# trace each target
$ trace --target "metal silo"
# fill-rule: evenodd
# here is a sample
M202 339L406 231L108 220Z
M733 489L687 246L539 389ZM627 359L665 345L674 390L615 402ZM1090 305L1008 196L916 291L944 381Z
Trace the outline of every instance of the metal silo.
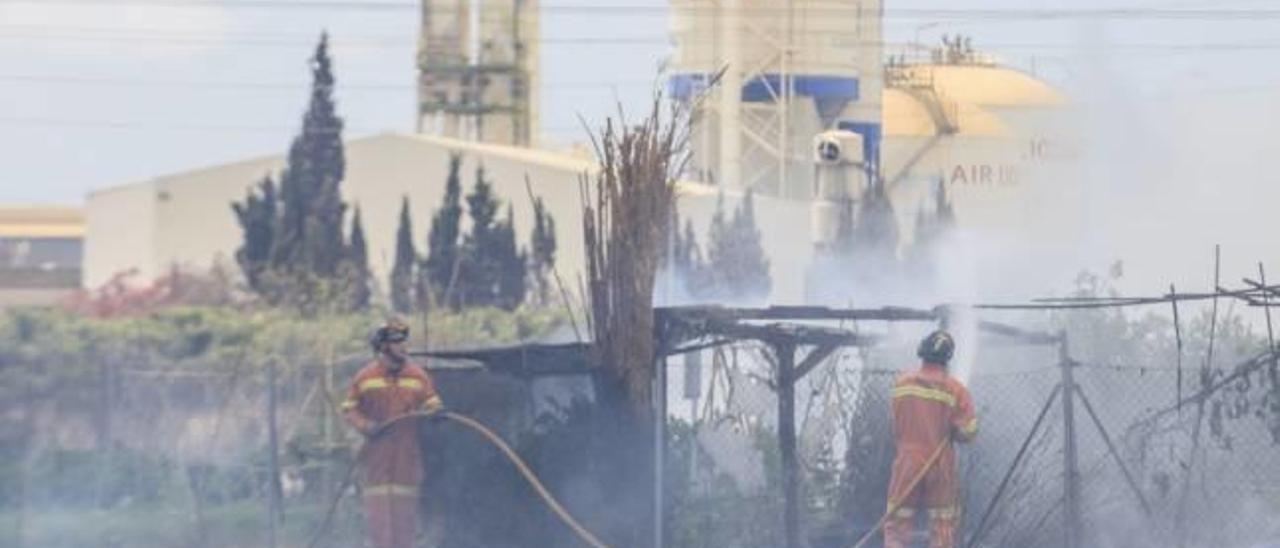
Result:
M812 197L814 177L811 147L816 134L837 127L837 123L862 135L868 166L873 169L878 159L882 78L882 3L878 0L673 0L672 5L672 32L676 47L669 78L670 95L699 111L692 139L692 178L719 183L729 188L754 189L761 193L796 198ZM718 85L708 90L708 83L720 73Z
M424 0L422 4L418 67L418 132L490 143L523 146L534 145L538 125L539 5L537 0Z

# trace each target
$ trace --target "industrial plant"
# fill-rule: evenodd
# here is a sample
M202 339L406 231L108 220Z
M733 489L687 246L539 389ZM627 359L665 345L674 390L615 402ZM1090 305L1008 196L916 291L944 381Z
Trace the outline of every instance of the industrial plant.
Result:
M703 233L721 193L735 200L748 191L767 204L759 221L766 248L774 250L775 302L803 302L807 293L803 273L783 265L811 264L813 251L833 235L840 201L859 201L869 189L880 187L893 203L904 245L911 241L917 216L942 202L954 204L956 220L963 226L1005 229L1019 226L1027 188L1040 174L1061 164L1069 135L1054 130L1068 100L1049 84L977 50L972 37L957 36L941 44L885 44L881 2L794 1L788 2L673 2L670 9L671 61L660 78L662 99L692 113L688 139L690 159L679 180L681 211ZM585 145L570 149L538 147L539 13L537 2L428 0L422 3L420 47L414 70L418 83L418 133L354 138L349 144L345 197L367 211L393 212L404 195L418 218L426 218L442 191L450 153L462 154L464 174L484 166L502 195L524 201L526 180L559 219L560 241L567 243L558 268L571 280L585 267L572 220L581 204L577 178L590 168ZM232 262L236 238L232 213L194 214L211 203L228 203L242 197L259 179L283 167L284 156L267 156L99 189L88 199L84 284L92 288L124 270L137 269L143 281L177 268L207 269L218 260ZM395 228L392 215L366 217L373 272L382 280L390 270ZM515 208L517 232L532 230L528 208ZM810 237L811 245L794 246L795 237ZM810 226L808 235L796 234L795 226Z
M1011 0L938 3L900 0L183 0L0 0L0 66L0 83L17 94L0 107L1 143L8 153L0 207L0 547L378 548L886 548L1103 547L1254 548L1280 545L1280 347L1276 344L1275 215L1274 83L1212 91L1215 80L1280 74L1253 56L1273 50L1280 9L1197 5L1024 6ZM31 205L67 186L83 204ZM1017 51L1073 54L1042 63Z

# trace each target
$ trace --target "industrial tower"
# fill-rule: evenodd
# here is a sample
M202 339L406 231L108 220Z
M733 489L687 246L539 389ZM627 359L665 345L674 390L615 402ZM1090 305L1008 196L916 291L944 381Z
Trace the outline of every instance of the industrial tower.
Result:
M672 97L694 109L697 122L691 136L691 176L732 189L752 189L762 194L799 199L813 198L816 193L813 154L814 135L839 128L858 134L861 150L857 155L866 166L864 181L849 181L848 193L857 193L876 176L881 136L881 92L883 87L882 0L672 0L672 32L676 46L669 86Z
M539 16L537 0L423 0L421 33L418 57L418 131L460 139L516 146L533 146L538 125L537 112Z

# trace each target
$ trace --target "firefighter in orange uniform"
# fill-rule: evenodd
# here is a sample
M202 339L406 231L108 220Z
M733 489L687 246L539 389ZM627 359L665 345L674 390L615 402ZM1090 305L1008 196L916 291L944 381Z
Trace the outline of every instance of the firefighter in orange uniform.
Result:
M432 380L422 368L408 361L407 344L410 329L402 321L393 320L377 329L370 341L376 358L359 371L352 381L342 407L346 422L366 436L367 444L363 452L363 492L367 524L373 548L410 548L414 546L418 525L418 495L423 476L422 453L418 436L418 421L412 419L389 422L398 417L414 412L438 412L444 408Z
M946 331L935 331L921 341L917 353L923 362L919 369L901 374L892 390L893 429L896 441L896 454L888 493L890 514L884 530L885 548L903 548L910 545L915 518L922 513L928 517L930 548L953 548L958 518L956 456L951 441L968 442L975 437L978 427L971 396L963 384L947 373L947 365L955 350L955 341ZM929 463L929 459L941 445L940 453L914 489L908 490L911 483Z

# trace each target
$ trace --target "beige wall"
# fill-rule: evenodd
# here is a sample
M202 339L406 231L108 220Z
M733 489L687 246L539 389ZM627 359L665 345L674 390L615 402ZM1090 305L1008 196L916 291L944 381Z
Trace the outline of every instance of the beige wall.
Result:
M278 182L278 172L285 162L279 157L265 157L155 179L155 250L151 261L153 277L174 267L207 270L216 260L235 270L234 252L241 242L241 231L231 207L232 202L244 199L248 190L270 173Z
M499 198L512 205L520 244L527 245L533 212L525 184L526 175L535 193L543 198L557 223L558 262L567 282L575 279L583 259L578 174L591 167L589 163L536 151L432 137L387 134L350 141L346 145L347 170L343 188L347 202L362 209L371 266L380 287L385 287L392 260L401 199L407 195L411 205L415 245L424 254L431 215L441 202L451 151L463 153L462 178L464 198L474 184L476 167L482 162ZM284 159L275 156L162 177L155 180L92 193L88 201L89 230L86 238L85 283L89 288L100 284L116 272L135 267L140 269L139 281L151 280L175 264L182 268L207 269L219 259L235 271L234 254L242 235L229 204L238 200L267 173L278 173Z
M349 203L362 209L371 265L378 287L385 289L394 251L401 197L409 197L416 248L424 254L431 216L442 200L450 153L463 153L462 178L464 196L472 190L477 166L484 164L488 180L505 204L512 204L519 243L527 247L533 212L525 182L527 176L535 194L542 197L557 224L557 269L575 295L585 258L582 239L580 175L593 167L589 162L527 149L477 144L430 136L381 135L347 142L347 177L342 187ZM164 177L153 181L96 192L89 197L85 285L102 284L112 273L136 266L141 270L139 281L151 280L172 266L206 270L220 256L234 270L234 252L242 237L229 203L242 199L247 189L269 171L278 170L283 160L272 157ZM803 298L805 273L813 251L809 218L811 207L807 202L756 196L756 213L765 248L769 250L776 303L801 303ZM692 220L703 246L718 194L711 187L685 186L679 197L682 218ZM726 194L726 213L731 215L741 195Z
M344 187L348 202L361 208L369 247L369 258L379 286L384 288L394 258L395 238L402 198L407 196L410 203L415 247L424 255L432 215L442 202L450 154L457 151L464 155L460 175L464 197L472 191L477 167L483 163L486 176L505 205L512 205L519 244L526 246L532 226L532 208L525 182L527 176L535 194L542 198L557 224L557 263L567 283L576 278L584 257L580 220L579 174L591 167L589 163L551 156L541 152L491 145L483 145L427 136L380 136L347 144L348 177ZM467 218L464 212L464 231Z
M814 245L810 229L812 205L805 201L774 198L755 195L754 200L756 222L761 234L761 243L768 256L773 287L771 299L773 304L804 304L805 276L812 259ZM705 259L708 242L708 230L715 211L718 194L714 187L685 185L678 202L682 226L686 219L691 220ZM740 193L725 193L724 212L727 221L731 218L742 197Z
M117 273L137 268L142 277L151 278L157 274L154 262L155 250L155 196L154 187L150 181L93 192L88 198L86 209L86 228L82 284L88 288L99 287Z
M33 288L0 288L0 310L7 308L38 307L53 306L69 298L74 294L76 290L60 288L55 289Z

